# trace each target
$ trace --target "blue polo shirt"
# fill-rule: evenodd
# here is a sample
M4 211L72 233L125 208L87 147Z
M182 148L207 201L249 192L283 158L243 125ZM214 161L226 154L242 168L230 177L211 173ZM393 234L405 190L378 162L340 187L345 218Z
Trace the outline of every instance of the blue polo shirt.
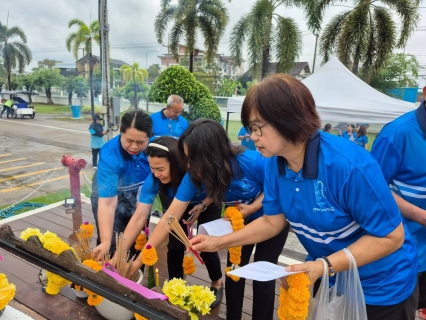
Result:
M368 136L364 135L363 136L357 137L356 137L354 141L355 143L356 144L362 147L364 147L364 145L368 144Z
M157 194L158 194L160 185L160 181L154 177L151 172L146 179L142 187L141 193L140 193L138 201L145 204L153 204ZM194 197L191 199L191 203L198 203L203 200L207 196L204 190L200 191L197 191ZM170 199L174 198L176 194L170 186L167 190L168 195Z
M119 134L103 146L100 152L100 156L97 173L97 180L99 192L99 197L104 198L113 197L118 195L118 189L123 190L130 190L137 189L145 180L150 172L150 169L147 156L142 151L137 155L131 155L123 149L120 140L120 135Z
M170 119L165 116L164 113L165 108L160 111L152 114L150 116L152 120L153 124L153 135L158 137L159 136L172 136L177 138L181 136L183 132L187 129L188 125L188 121L184 117L180 116L176 119Z
M381 168L385 178L392 190L406 201L426 211L426 115L425 102L423 102L417 110L406 113L385 126L381 131L375 140L371 152L372 156L377 160ZM419 260L419 272L426 272L426 228L418 223L406 218L405 219L407 226L417 245Z
M297 174L288 168L284 157L272 157L267 160L265 170L265 182L263 207L266 215L273 215L285 213L285 217L309 254L309 261L329 255L349 246L363 236L368 234L377 237L384 237L393 231L403 220L376 161L370 155L351 142L326 133L315 133L311 138L306 149L303 168ZM385 257L359 268L359 273L367 305L393 305L402 302L411 295L416 284L417 254L414 242L404 224L405 240L401 248ZM334 284L334 278L330 278L330 285Z
M350 139L352 137L346 132L348 131L345 131L342 133L342 137L346 139ZM356 138L356 134L353 130L353 138Z
M252 150L256 150L256 148L254 142L254 141L249 138L250 139L245 139L241 140L241 145L246 147L248 149ZM240 130L238 134L238 136L245 136L246 134L250 134L250 132L243 126Z
M233 177L226 191L225 198L225 205L228 206L235 205L236 202L241 203L251 204L263 190L263 186L265 165L265 158L258 152L250 150L245 150L244 152L236 156L231 162ZM185 202L191 200L197 192L197 188L192 182L189 173L186 174L179 187L176 197L179 200ZM252 220L258 217L263 215L263 208L248 217Z

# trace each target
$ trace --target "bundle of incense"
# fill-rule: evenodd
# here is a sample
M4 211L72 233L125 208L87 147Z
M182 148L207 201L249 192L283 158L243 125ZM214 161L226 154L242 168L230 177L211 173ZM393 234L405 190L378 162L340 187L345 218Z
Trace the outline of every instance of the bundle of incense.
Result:
M169 233L175 237L190 250L198 259L203 265L205 263L204 262L196 251L193 251L187 235L184 231L179 223L174 216L174 214L170 214L166 223L171 228L169 229L163 225Z
M92 259L92 252L90 248L90 240L88 236L87 230L83 229L79 229L78 231L74 231L75 234L77 238L77 242L73 247L74 249L81 261L84 261L88 259Z
M126 241L124 238L122 233L118 234L116 234L116 252L114 257L116 264L116 268L119 274L125 278L129 278L131 275L129 273L132 262L134 261L136 256L134 254L132 258L130 258L130 253L126 248Z

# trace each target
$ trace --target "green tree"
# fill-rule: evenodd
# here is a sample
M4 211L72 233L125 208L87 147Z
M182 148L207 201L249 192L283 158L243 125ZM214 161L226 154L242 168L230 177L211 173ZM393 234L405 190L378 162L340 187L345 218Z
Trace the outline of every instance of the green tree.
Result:
M159 64L151 64L153 65L149 66L148 71L147 69L149 77L148 78L149 81L153 81L159 76L161 72L161 68Z
M19 27L15 26L8 28L8 24L4 25L0 22L0 48L1 56L3 61L3 65L7 73L8 89L12 91L11 81L11 77L13 69L17 69L19 73L23 73L25 67L31 62L32 56L31 52L27 44L27 38L23 30ZM15 40L16 37L19 40Z
M2 90L4 88L2 87L7 85L7 73L2 63L0 63L0 93Z
M140 68L138 63L134 62L131 66L129 65L124 65L120 67L120 71L122 72L123 79L125 83L132 83L133 85L134 96L133 100L134 104L134 109L137 110L138 108L138 102L137 96L138 88L138 84L143 83L147 78L148 80L148 74L147 70Z
M59 70L55 69L39 68L35 68L32 75L34 80L34 85L41 89L44 88L45 90L47 100L47 104L51 105L55 103L52 100L52 96L51 89L54 85L59 87L63 85L62 84L64 77L60 75Z
M70 34L66 40L66 46L69 52L73 51L72 52L76 60L78 59L78 52L81 46L84 46L85 50L89 57L90 93L91 106L92 116L93 117L95 113L94 106L93 74L94 64L92 45L94 40L98 45L100 44L99 23L97 20L93 21L88 27L81 19L73 19L69 21L68 26L70 28L74 26L74 25L78 27L77 31Z
M162 103L166 103L168 97L172 94L177 94L183 99L186 104L190 105L190 109L188 113L184 112L183 115L190 121L198 118L205 117L211 118L220 121L221 117L219 109L213 99L213 97L209 89L195 78L188 70L181 66L171 66L162 72L153 84L148 97L149 101L154 101Z
M29 75L21 74L23 75L18 75L17 80L20 87L27 91L33 91L37 88L36 87L34 83L34 78L32 74L27 74ZM31 105L32 101L32 94L30 93L28 93L28 101Z
M418 7L418 0L384 0L380 2L368 0L355 1L353 9L338 14L327 24L319 39L320 52L324 57L323 62L327 62L332 54L336 54L341 62L351 70L357 76L361 67L363 79L367 82L378 74L392 54L394 48L404 48L409 37L413 32L419 20ZM316 13L321 21L324 10L333 1L324 0L320 9Z
M83 98L87 97L87 94L90 88L88 84L86 79L82 77L78 76L73 79L73 83L74 87L73 90L76 94L79 99L80 97L80 105L83 106Z
M393 54L384 66L384 67L378 75L370 81L370 86L386 94L393 96L393 94L389 91L392 89L404 87L418 87L419 70L423 69L416 57L409 54L399 53L397 54Z
M47 58L45 59L37 62L38 64L38 68L52 68L54 67L56 63L60 63L61 61L54 60L48 59Z
M230 40L230 48L231 54L235 61L236 65L241 66L243 54L243 47L246 42L248 54L248 64L253 78L261 80L268 74L270 61L274 52L277 63L276 72L287 72L294 67L294 63L300 55L302 48L302 38L298 26L292 18L281 16L275 12L281 5L296 3L300 1L270 0L257 0L250 12L242 17L233 28Z
M74 91L75 85L74 78L75 80L76 76L72 75L64 79L61 87L64 90L68 93L68 105L71 106L72 104L72 96Z
M162 43L164 35L167 31L167 27L170 20L175 20L170 35L170 50L177 60L179 56L179 44L183 36L186 47L186 54L189 54L189 72L193 72L194 55L197 54L195 46L197 39L197 32L200 31L204 39L204 45L206 49L205 56L208 63L212 62L217 52L220 39L224 33L227 24L229 19L227 10L221 0L178 0L176 4L171 4L172 0L161 0L161 12L157 15L155 23L155 29L158 43Z
M194 72L193 74L196 80L200 82L210 89L210 91L214 96L216 91L215 84L215 78L213 75L202 72Z
M145 100L146 102L146 107L148 112L149 105L148 107L148 96L150 89L150 88L147 84L143 83L136 83L136 90L135 89L135 84L128 82L124 87L120 88L116 88L114 91L114 96L119 97L124 97L124 98L129 100L131 104L131 108L136 104L137 106L141 100ZM137 92L137 96L136 97L135 92ZM135 104L135 97L137 99Z
M242 87L241 83L236 80L234 80L227 78L223 78L219 80L219 84L218 88L217 93L218 96L231 97L235 94L235 89L241 89Z

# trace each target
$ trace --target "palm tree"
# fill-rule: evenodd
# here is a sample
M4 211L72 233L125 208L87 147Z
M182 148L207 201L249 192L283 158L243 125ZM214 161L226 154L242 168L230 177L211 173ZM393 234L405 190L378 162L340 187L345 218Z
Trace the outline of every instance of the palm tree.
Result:
M26 65L27 65L31 62L32 56L31 52L27 44L27 38L23 30L16 26L10 28L9 29L7 25L3 25L0 21L0 50L3 61L3 66L6 71L7 75L8 89L12 91L11 82L11 76L13 69L17 68L19 73L23 72ZM20 38L17 41L13 40L14 37Z
M67 37L66 42L66 47L70 53L72 49L72 52L76 60L78 59L78 52L81 46L83 46L89 57L89 63L90 91L91 105L92 117L95 114L94 109L94 101L93 78L94 60L92 54L92 41L94 40L99 46L100 42L99 25L99 21L95 20L88 27L81 19L73 19L69 21L68 25L69 29L75 25L79 28L77 31L72 33Z
M242 65L243 46L245 42L247 43L248 61L253 78L261 80L268 74L269 65L273 52L277 61L277 72L287 72L294 67L294 62L298 57L301 52L302 46L302 38L298 26L292 18L279 16L275 11L280 5L297 5L302 3L302 1L268 0L257 0L250 12L241 18L234 27L231 34L230 45L230 50L233 58L238 66Z
M323 62L327 62L332 54L336 54L341 62L349 68L356 75L361 71L363 79L367 82L378 74L391 56L394 49L405 47L408 39L413 32L419 20L418 7L419 0L381 0L380 2L372 0L358 0L353 9L341 13L334 17L326 26L320 38L320 52L324 57ZM321 6L316 12L318 18L320 22L325 9L333 0L323 0ZM393 17L394 12L398 18Z
M120 68L120 72L121 70L123 76L123 80L127 83L129 82L134 84L134 96L135 110L138 110L137 89L138 88L137 84L140 83L142 84L149 76L147 70L140 68L138 63L134 62L133 65L122 65Z
M162 0L161 5L162 11L156 16L155 29L158 42L161 44L169 21L173 19L174 23L170 36L170 50L177 60L179 56L179 42L182 36L185 38L186 54L189 54L189 72L193 72L194 57L197 53L195 46L197 41L197 32L200 31L204 39L204 45L206 49L205 56L207 63L211 63L217 52L220 39L224 32L229 19L227 10L221 0L178 0L177 4L171 4L172 0Z

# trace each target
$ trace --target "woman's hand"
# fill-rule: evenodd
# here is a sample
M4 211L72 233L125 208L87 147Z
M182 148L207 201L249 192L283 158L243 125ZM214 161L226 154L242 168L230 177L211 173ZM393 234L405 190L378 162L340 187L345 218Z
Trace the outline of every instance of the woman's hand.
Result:
M199 234L194 238L190 240L190 242L194 251L209 252L215 252L219 250L218 243L217 238L218 240L218 237L210 236L202 234Z
M110 249L110 244L108 244L104 242L105 243L102 243L93 249L92 253L94 260L98 261L102 260L102 256L108 253Z
M248 204L238 204L238 208L242 215L244 219L255 212L254 210L253 212L253 206Z
M136 274L141 267L142 265L140 257L140 254L136 259L136 260L132 262L130 267L129 272L130 277L131 279L133 275Z
M310 261L300 264L290 265L286 267L286 271L290 272L301 271L305 271L306 276L307 275L310 282L310 287L312 287L315 282L321 277L323 276L324 269L324 265L322 261L321 260L317 260L315 261ZM287 284L286 280L284 285L282 280L281 285L285 288Z
M190 216L188 220L182 220L184 224L191 224L195 222L198 218L201 213L202 213L204 208L201 204L198 204L194 206L188 213Z

